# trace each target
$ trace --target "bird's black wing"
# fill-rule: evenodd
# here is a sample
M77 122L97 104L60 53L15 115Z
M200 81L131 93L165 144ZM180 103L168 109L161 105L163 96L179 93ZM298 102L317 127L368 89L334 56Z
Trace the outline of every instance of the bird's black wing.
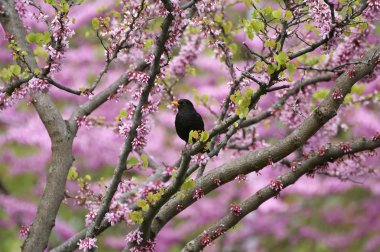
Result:
M202 118L200 114L196 112L195 114L197 114L194 117L194 127L193 129L195 130L199 130L204 131L204 123Z
M177 113L175 121L176 132L181 139L187 142L188 140L189 134L191 130L199 130L203 131L204 129L204 123L202 117L196 112L192 113Z

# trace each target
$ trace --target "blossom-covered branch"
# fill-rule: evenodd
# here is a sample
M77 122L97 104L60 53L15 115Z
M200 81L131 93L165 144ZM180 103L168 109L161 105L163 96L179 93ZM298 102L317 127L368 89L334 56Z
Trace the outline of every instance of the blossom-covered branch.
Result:
M154 55L155 57L152 65L150 71L149 79L147 84L142 93L133 118L133 123L126 140L122 148L117 167L114 172L114 174L105 196L102 202L102 204L91 227L87 231L86 236L90 237L94 236L96 228L97 230L109 208L112 199L121 180L122 175L126 168L126 163L129 153L133 150L132 142L137 134L137 128L141 123L142 111L142 107L148 102L148 98L149 94L155 83L156 77L160 71L160 58L164 51L164 46L169 37L169 29L174 18L170 12L165 19L162 25L162 31L160 36L157 41L156 48Z
M277 162L291 153L300 147L328 121L335 116L339 107L343 103L343 98L336 99L332 96L336 89L342 90L343 97L349 93L352 87L356 82L372 72L375 67L378 63L379 51L380 47L378 45L367 53L365 60L372 59L368 64L361 64L356 67L353 76L347 71L336 80L334 85L329 94L314 112L302 122L302 124L284 139L276 144L272 146L253 152L249 152L225 164L210 171L197 180L196 187L193 192L197 189L203 191L205 195L219 186L233 180L240 174L246 174L259 171L272 162ZM153 222L151 228L153 233L157 233L165 224L180 212L176 207L180 204L184 209L196 201L190 194L181 199L173 199L163 206ZM219 180L219 183L214 183L215 178Z
M350 155L367 150L373 150L380 147L380 139L360 139L347 143L351 148L350 152L345 151L340 145L335 145L328 148L322 157L317 153L310 155L309 158L298 163L294 171L290 171L282 175L275 179L275 183L280 187L276 187L272 184L270 184L256 192L256 193L235 206L238 210L231 209L227 214L214 224L195 238L186 244L186 245L182 250L183 252L200 251L214 240L232 228L243 218L248 214L255 210L268 200L276 196L287 187L295 183L300 178L306 174L313 172L323 166L328 162L332 162L346 155Z
M72 150L72 138L62 117L49 95L40 91L38 92L32 92L33 104L37 111L51 139L52 157L45 189L39 204L36 217L32 225L28 236L23 245L23 251L43 251L47 245L51 230L53 228L58 210L64 195L64 191L66 179L62 180L61 178L66 178L68 171L71 166L73 161ZM3 1L0 5L5 12L0 15L0 21L4 29L7 33L11 34L20 47L27 52L25 57L27 64L34 69L38 67L34 58L33 53L25 39L25 33L23 25L16 10L14 1Z

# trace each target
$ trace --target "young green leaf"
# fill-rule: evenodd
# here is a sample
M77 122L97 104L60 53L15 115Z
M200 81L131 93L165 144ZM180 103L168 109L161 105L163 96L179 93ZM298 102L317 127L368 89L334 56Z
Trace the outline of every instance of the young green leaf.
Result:
M272 16L277 19L280 19L281 17L281 13L282 13L281 9L277 10L276 10L272 12Z
M209 138L209 132L205 131L202 131L200 138L201 143L202 142L206 142Z
M140 158L142 162L143 167L147 168L149 164L148 160L148 156L147 155L143 153L144 154L141 154Z
M132 157L127 160L127 165L130 166L134 166L138 164L139 162L137 158L132 156Z
M76 180L78 178L78 174L76 168L77 167L71 167L69 170L67 177L67 180Z

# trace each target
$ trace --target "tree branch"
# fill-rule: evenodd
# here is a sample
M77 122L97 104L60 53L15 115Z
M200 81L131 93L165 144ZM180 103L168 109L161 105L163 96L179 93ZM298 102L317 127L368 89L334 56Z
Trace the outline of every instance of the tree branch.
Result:
M59 83L55 81L49 77L44 77L43 79L47 80L48 82L59 89L63 90L70 93L77 95L81 95L82 92L80 91L74 90Z
M328 121L337 114L336 112L344 99L336 100L333 97L333 93L336 89L341 90L344 97L350 92L351 88L358 80L371 73L378 62L380 44L367 53L366 59L372 59L369 64L361 64L357 66L352 76L346 72L339 77L336 81L328 96L323 101L317 109L296 129L292 133L282 140L274 145L263 149L245 154L229 162L210 171L206 174L196 181L196 188L201 190L206 194L220 186L213 182L214 179L219 179L221 185L231 181L240 174L246 174L259 171L269 164L269 160L277 162L291 153L300 147L324 125ZM192 197L194 190L182 199L173 199L163 206L152 223L151 231L157 234L161 228L170 220L180 212L176 206L181 205L184 209L196 201Z
M72 150L72 145L73 137L67 129L66 125L60 113L48 94L41 92L31 93L33 100L33 104L37 111L48 133L51 140L52 157L46 184L45 189L38 206L37 213L30 230L29 234L22 247L22 251L43 251L47 246L49 237L55 221L61 202L64 197L64 191L68 171L71 166L73 161ZM13 35L13 39L17 42L20 47L28 53L25 57L27 65L33 69L38 67L34 59L33 53L25 39L25 31L22 23L16 10L14 1L7 0L1 2L0 5L5 12L0 17L0 21L5 31L9 34Z
M211 242L238 223L243 217L259 208L260 205L279 194L278 190L272 188L271 185L267 185L248 198L243 201L238 206L242 208L240 214L236 215L230 211L217 222L201 234L191 241L187 243L185 247L180 251L184 252L192 252L201 250ZM302 161L297 167L295 171L290 171L284 174L277 179L277 180L282 182L283 189L293 184L301 177L306 174L314 171L318 167L328 162L332 162L341 157L347 155L338 144L326 150L325 154L321 156L317 153L314 154L306 160ZM350 142L349 144L353 150L348 154L352 154L366 150L372 150L380 147L380 141L362 139ZM211 238L208 242L202 242L203 237Z
M89 228L86 233L86 237L93 237L97 229L99 229L101 223L105 215L108 211L113 197L121 180L122 175L126 168L126 163L129 153L133 150L132 142L137 134L137 127L141 124L142 110L143 105L147 103L149 94L154 85L156 77L160 71L160 58L164 51L164 47L165 43L169 37L169 29L174 17L170 12L165 19L162 25L162 31L160 36L157 41L154 60L151 68L148 82L141 95L141 97L137 106L134 113L132 126L127 138L122 148L117 167L114 172L110 185L107 190L106 194L103 199L101 206L93 223Z
M11 95L15 89L19 88L22 84L26 83L34 77L32 76L30 76L24 79L21 79L12 83L10 83L3 88L0 92L5 93L8 95Z

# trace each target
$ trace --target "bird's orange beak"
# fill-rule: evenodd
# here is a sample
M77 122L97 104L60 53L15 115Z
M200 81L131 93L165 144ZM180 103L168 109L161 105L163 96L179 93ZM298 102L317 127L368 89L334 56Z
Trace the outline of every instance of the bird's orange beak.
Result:
M170 103L174 105L177 107L179 106L179 105L178 101L174 101Z

